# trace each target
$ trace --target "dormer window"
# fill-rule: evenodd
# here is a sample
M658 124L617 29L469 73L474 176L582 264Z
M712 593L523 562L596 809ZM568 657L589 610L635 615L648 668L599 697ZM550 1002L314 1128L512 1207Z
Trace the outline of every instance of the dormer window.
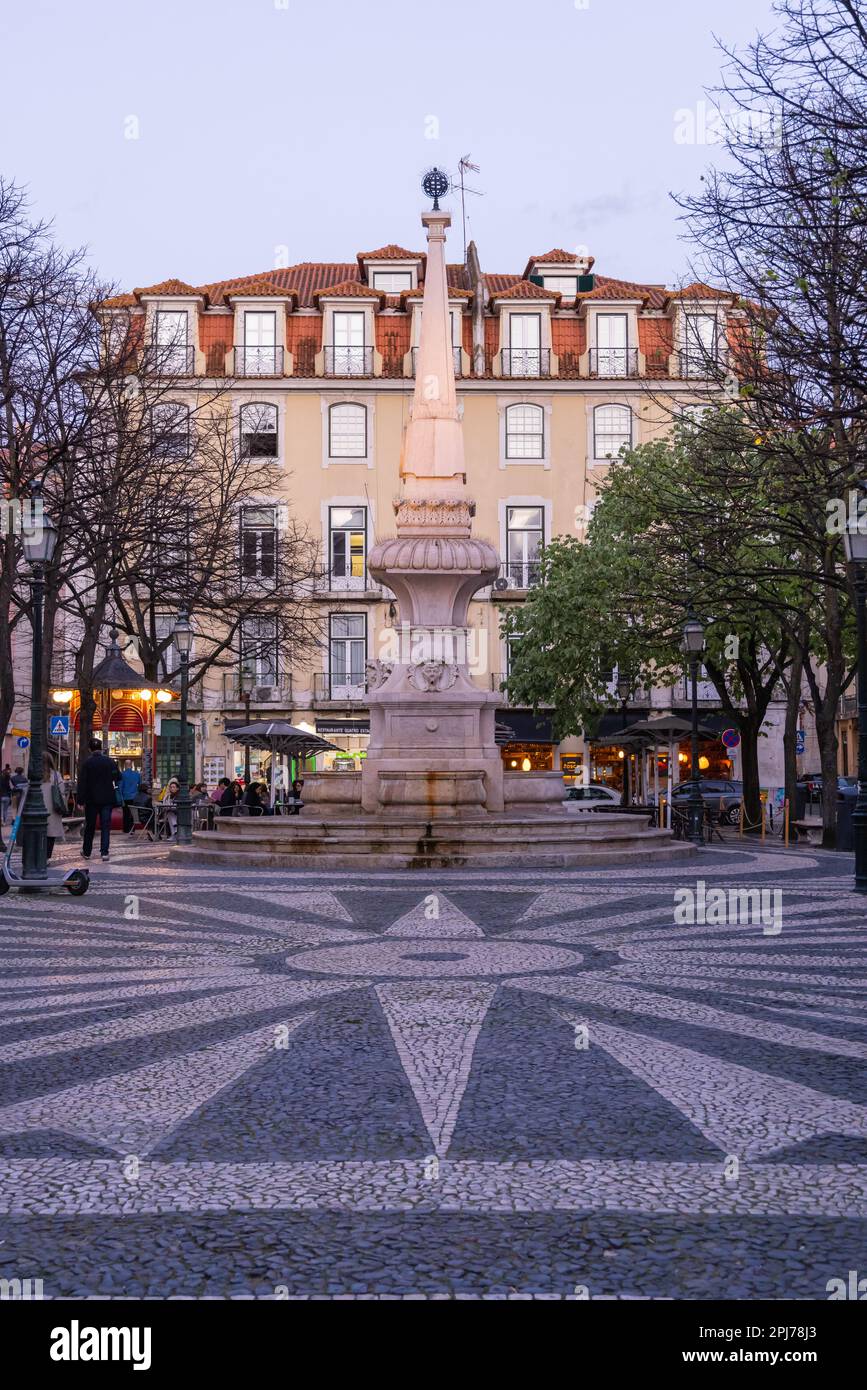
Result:
M237 353L238 360L237 365L238 374L246 376L274 375L282 371L282 349L277 346L277 324L276 313L272 311L244 311L244 343Z
M373 270L372 275L372 287L385 294L396 295L404 291L414 288L412 271L385 271Z
M577 293L578 275L542 275L542 282L543 288L560 294L566 298L574 298Z
M512 377L537 377L542 374L541 315L537 313L512 313L508 315L509 345L504 351L504 366L505 374Z
M192 372L192 363L191 350L188 345L188 313L184 310L177 311L159 310L154 315L154 342L156 353L158 370L170 374L184 374Z
M371 367L368 358L368 350L365 345L365 312L334 311L332 316L333 342L330 349L326 348L326 370L331 374L339 376L352 376L370 374Z
M718 365L719 351L719 333L717 317L712 313L700 313L686 312L684 316L684 350L682 354L682 375L689 377L708 377Z

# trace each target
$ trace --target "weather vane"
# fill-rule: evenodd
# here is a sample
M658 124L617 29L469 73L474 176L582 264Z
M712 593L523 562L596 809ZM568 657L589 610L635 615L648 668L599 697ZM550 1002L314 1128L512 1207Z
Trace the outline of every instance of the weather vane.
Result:
M422 182L423 192L429 197L433 199L433 211L440 211L439 199L448 193L450 186L450 181L448 175L437 167L434 167L424 175Z

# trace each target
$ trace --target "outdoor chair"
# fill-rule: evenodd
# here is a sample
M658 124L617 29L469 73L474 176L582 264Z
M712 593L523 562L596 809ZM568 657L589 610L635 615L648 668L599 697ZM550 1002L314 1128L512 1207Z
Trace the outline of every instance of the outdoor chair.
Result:
M155 828L155 818L153 808L129 805L129 809L132 819L130 835L134 834L136 830L142 830L150 841L154 841L156 837Z

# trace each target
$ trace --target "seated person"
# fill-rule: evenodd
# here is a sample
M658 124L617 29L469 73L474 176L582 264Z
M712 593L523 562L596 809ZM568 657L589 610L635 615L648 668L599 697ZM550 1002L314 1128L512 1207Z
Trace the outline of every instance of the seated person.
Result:
M169 834L169 838L174 838L177 831L177 816L175 808L179 791L179 781L175 778L171 778L161 793L159 798L160 802L168 807L166 814L166 824Z

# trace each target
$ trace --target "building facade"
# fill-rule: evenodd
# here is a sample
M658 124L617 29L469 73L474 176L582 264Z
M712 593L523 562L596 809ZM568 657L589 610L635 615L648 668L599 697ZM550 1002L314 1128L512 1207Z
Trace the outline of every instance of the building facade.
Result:
M242 771L243 755L226 732L245 719L245 686L251 718L283 717L323 735L338 748L316 766L358 770L368 742L367 662L390 659L405 636L395 599L367 574L367 557L375 539L392 532L403 439L413 387L425 269L425 254L389 243L344 263L307 263L198 287L174 279L104 302L103 313L131 316L146 339L158 343L176 380L179 409L193 385L212 380L226 387L241 449L278 462L282 486L238 515L238 565L263 581L263 611L245 621L233 664L208 674L191 692L190 716L195 736L196 777L211 783ZM469 491L476 501L475 533L493 541L503 559L499 577L471 603L474 680L498 691L509 669L509 652L499 630L503 605L522 602L538 577L540 551L554 535L583 534L606 470L623 446L646 443L669 428L674 413L704 406L725 387L727 352L738 311L732 298L699 284L677 292L599 275L592 258L557 249L531 256L521 272L487 273L472 242L465 263L447 267L458 403L463 418ZM266 585L279 528L288 508L318 538L322 573L309 598L321 614L322 642L315 662L298 663L271 634ZM547 717L509 706L505 694L500 714L504 758L511 767L554 768L617 781L619 750L574 739L555 745ZM116 751L134 761L150 757L157 782L178 769L178 705L164 694L150 721L157 734L152 751L127 728ZM629 716L686 708L686 683L675 688L634 693ZM779 786L778 739L770 738L763 780ZM712 687L703 683L699 696L706 715L717 701ZM737 756L712 771L737 775Z

